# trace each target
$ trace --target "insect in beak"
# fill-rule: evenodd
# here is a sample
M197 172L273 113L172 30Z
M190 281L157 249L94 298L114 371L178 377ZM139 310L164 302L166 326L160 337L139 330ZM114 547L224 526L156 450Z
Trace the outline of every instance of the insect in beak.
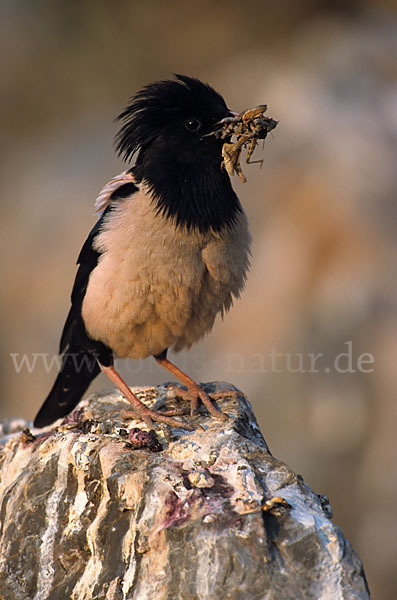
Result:
M226 117L219 122L218 136L224 141L222 148L223 165L229 175L237 173L242 183L246 182L246 178L242 172L240 161L241 153L243 148L247 148L247 154L246 163L258 163L262 166L263 160L253 161L250 160L259 140L264 140L269 132L277 126L277 121L264 116L268 106L264 104L237 114L230 111L230 116Z

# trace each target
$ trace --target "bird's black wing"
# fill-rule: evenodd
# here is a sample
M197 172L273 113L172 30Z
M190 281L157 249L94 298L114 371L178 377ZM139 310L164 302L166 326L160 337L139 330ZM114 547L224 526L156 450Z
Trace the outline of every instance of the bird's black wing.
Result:
M91 231L81 250L77 262L78 268L71 296L72 305L65 323L60 342L60 351L63 355L61 368L54 385L36 417L33 424L37 427L43 427L50 424L57 419L66 415L77 405L90 384L100 372L98 360L107 367L113 363L113 354L111 349L101 342L90 338L85 328L82 316L82 306L91 273L97 265L100 255L99 251L95 249L95 239L100 232L105 218L112 209L112 205L108 204L104 212ZM132 188L130 182L115 190L109 200L116 200L133 194L139 188Z
M77 330L77 326L81 329L82 320L81 315L82 305L91 273L97 265L100 254L94 247L95 239L101 229L104 219L111 209L109 205L104 213L92 229L81 250L77 262L78 268L73 287L71 297L71 307L65 323L61 337L59 352L64 353L68 346L75 343L84 341L81 337L82 332Z
M132 183L126 183L113 191L109 198L106 208L91 231L81 250L76 263L79 265L71 295L71 307L65 323L60 342L60 353L64 353L68 346L77 343L82 346L87 346L87 350L95 350L92 346L92 340L87 336L81 315L82 306L91 272L96 268L100 254L94 247L95 240L97 236L101 231L105 219L112 209L112 204L108 203L128 197L134 194L139 189Z

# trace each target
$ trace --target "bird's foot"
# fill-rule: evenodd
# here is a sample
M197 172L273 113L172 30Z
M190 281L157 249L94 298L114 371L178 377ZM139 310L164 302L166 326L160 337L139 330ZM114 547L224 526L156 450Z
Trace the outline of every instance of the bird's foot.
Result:
M228 420L227 416L216 408L209 397L199 385L185 373L170 361L166 357L166 351L155 357L157 362L178 378L180 382L186 386L187 390L182 389L177 386L172 386L176 392L175 395L187 400L191 401L191 415L197 415L199 400L204 404L211 415L215 418L222 420Z
M222 391L212 392L211 394L211 398L215 400L218 400L224 398L232 398L237 399L243 395L242 393L236 390L220 390Z
M170 426L177 427L192 431L195 429L194 425L189 424L171 417L186 414L185 409L178 409L160 412L149 409L146 407L141 410L127 410L127 409L120 411L119 416L125 420L141 420L149 427L153 429L154 423L164 423Z
M198 415L198 411L199 399L204 404L211 415L215 418L222 420L227 420L227 416L216 408L213 404L210 397L207 394L198 384L188 385L186 390L176 385L172 384L168 387L171 392L172 396L181 398L190 401L191 405L191 409L190 414L193 416Z
M180 414L172 410L167 415L167 412L161 413L150 409L134 394L115 369L113 365L105 366L99 363L101 369L112 381L123 395L132 405L132 418L135 419L142 420L149 428L153 428L154 423L164 423L171 426L193 431L195 427L182 421L174 419L172 415Z

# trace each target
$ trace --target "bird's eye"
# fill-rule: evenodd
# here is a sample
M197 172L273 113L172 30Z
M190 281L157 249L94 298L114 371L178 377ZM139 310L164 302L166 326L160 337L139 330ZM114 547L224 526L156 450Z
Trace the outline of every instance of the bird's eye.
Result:
M184 124L185 128L192 132L195 132L199 130L201 126L201 122L198 119L194 118L189 118Z

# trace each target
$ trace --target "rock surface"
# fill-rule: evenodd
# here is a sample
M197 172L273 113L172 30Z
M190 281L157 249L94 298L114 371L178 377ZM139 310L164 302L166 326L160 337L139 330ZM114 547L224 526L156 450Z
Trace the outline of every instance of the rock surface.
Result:
M207 384L206 389L217 397L217 405L230 417L226 423L210 419L203 408L199 417L181 417L202 426L190 431L165 426L158 429L155 436L147 434L142 423L125 419L124 411L130 406L116 392L96 395L86 400L59 426L45 430L21 431L28 423L3 423L0 462L0 598L10 600L125 600L304 599L368 599L369 594L361 563L338 527L330 521L330 509L325 498L317 495L287 466L272 456L257 425L249 403L243 394L228 384ZM167 398L167 387L135 388L136 393L147 403L161 409L167 399L167 409L178 404L178 399Z

